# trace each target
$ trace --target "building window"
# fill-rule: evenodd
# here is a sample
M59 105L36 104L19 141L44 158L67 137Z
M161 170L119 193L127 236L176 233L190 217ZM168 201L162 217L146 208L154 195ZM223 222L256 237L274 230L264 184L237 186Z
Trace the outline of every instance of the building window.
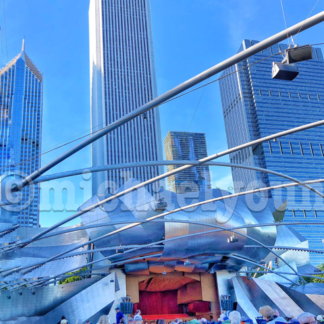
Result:
M303 214L305 218L307 217L306 212L307 211L303 210Z
M293 217L296 217L295 212L294 208L293 210L292 208L292 213Z
M293 152L293 148L291 142L289 142L290 149L292 156L294 153Z
M300 141L299 145L300 145L301 154L304 155L302 144Z
M311 143L309 143L310 147L310 150L313 157L314 155L314 153L313 148Z
M269 141L268 140L270 153L271 155L273 153L272 150L271 142Z
M283 154L282 145L281 146L281 141L279 141L279 144L280 154Z
M317 217L317 212L318 211L314 210L314 215L316 219Z

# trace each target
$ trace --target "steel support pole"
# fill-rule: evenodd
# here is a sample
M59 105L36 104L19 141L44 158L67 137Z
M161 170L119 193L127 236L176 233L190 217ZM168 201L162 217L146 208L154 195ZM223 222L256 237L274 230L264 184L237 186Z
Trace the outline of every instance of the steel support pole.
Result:
M110 201L142 187L149 184L167 177L181 171L191 167L191 165L186 165L165 173L149 180L143 182L139 184L127 189L101 201L85 209L80 211L73 215L44 230L44 231L36 235L30 239L20 242L19 246L23 247L53 230L54 229L84 214L93 209L103 205ZM259 139L249 142L210 156L203 159L199 160L200 163L204 163L229 154L238 150L258 144L280 137L295 133L304 130L319 126L324 125L324 120L322 120L317 122L305 125L281 132ZM285 185L263 188L232 195L230 195L230 198L240 195L255 193L262 191L287 187L298 185L298 183L294 183ZM324 181L324 179L319 179L321 180L303 182L304 184L308 184L322 182ZM119 230L120 231L139 225L139 223L134 223L134 225L129 225L124 228ZM207 203L212 201L210 201L199 203L202 204ZM183 208L183 209L190 208L189 206ZM154 218L146 220L148 222ZM225 199L224 197L220 199Z
M82 169L68 171L49 175L42 176L35 180L34 183L49 181L56 179L78 175L97 172L120 169L124 169L129 168L150 166L173 165L189 165L193 166L202 164L198 161L184 160L176 160L172 161L154 161L142 162L130 163L114 165L106 165L97 167L93 167ZM247 169L262 172L271 174L293 181L306 188L312 191L318 195L322 198L324 198L324 195L320 192L295 178L289 176L278 172L267 169L251 166L241 164L237 164L224 162L207 162L203 165L210 166L217 166Z
M210 68L168 91L147 103L141 106L132 112L121 118L115 122L107 126L53 160L49 163L34 172L17 184L13 190L19 190L21 189L58 164L98 139L143 113L162 104L168 100L188 89L204 81L228 68L253 55L292 36L300 32L316 25L323 21L324 21L324 11L313 16L262 41L218 64Z

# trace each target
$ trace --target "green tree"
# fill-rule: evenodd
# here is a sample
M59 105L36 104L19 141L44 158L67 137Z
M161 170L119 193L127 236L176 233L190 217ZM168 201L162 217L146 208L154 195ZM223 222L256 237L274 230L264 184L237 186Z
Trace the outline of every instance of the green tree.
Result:
M65 274L66 275L71 275L71 276L63 280L60 280L58 284L60 284L59 285L73 282L78 281L83 279L77 274L83 271L87 270L87 267L84 267L74 272L70 272Z
M315 276L323 278L323 279L311 278L307 277L303 277L303 278L306 282L307 283L324 283L324 278L324 274L319 274L318 276L315 272L314 274ZM323 272L324 270L324 264L322 263L318 265L317 268ZM304 284L303 282L302 284Z
M264 273L257 273L252 271L251 273L251 277L258 278L264 275ZM260 267L256 270L258 271L262 271L260 272L264 271L268 271L262 267Z

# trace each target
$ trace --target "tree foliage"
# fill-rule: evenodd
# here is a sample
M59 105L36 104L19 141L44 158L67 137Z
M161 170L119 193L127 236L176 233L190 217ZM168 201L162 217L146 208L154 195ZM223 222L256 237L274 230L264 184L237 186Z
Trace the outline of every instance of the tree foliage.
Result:
M305 281L304 283L301 279L299 279L298 284L302 285L306 283L324 283L324 279L324 274L318 274L314 273L313 275L320 278L318 278L302 277ZM251 277L253 277L257 278L263 276L263 273L259 273L251 272ZM317 266L317 268L323 272L324 272L324 264L322 263ZM257 269L259 270L257 271L265 271L267 270L261 267ZM319 279L322 278L323 278L323 279Z
M324 274L319 274L318 276L315 272L314 274L315 276L323 278L323 279L311 278L307 277L303 277L306 282L309 283L324 283L324 278ZM322 263L318 265L317 268L323 272L324 272L324 264Z
M71 275L71 276L63 280L60 280L58 284L60 284L59 285L73 282L78 281L83 279L77 274L83 271L87 270L87 267L84 267L74 272L70 272L65 274L66 275Z
M250 277L258 278L264 275L264 273L261 273L255 272L252 270L250 274ZM261 271L259 272L265 271L267 270L262 267L260 267L254 270L259 271Z

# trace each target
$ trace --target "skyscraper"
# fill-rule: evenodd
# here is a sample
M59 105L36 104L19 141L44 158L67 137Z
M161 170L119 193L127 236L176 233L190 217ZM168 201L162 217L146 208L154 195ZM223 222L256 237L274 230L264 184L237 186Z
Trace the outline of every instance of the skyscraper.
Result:
M229 148L288 129L324 119L324 62L322 53L320 49L313 49L313 59L298 63L300 74L293 82L271 79L272 61L281 62L283 56L277 55L262 61L252 66L248 66L273 54L279 53L287 48L287 44L277 44L225 70L223 76L233 72L237 72L221 80L220 87L227 139ZM283 173L302 181L322 178L324 169L324 127L318 127L312 129L287 136L230 154L230 160L234 163L260 167ZM295 187L288 190L274 190L268 194L288 201L284 221L324 221L323 199L319 202L315 195L302 187ZM270 174L236 168L232 170L235 192L259 187L270 186L289 181ZM307 238L311 249L323 249L324 230L321 226L302 225L294 228ZM313 265L324 261L322 254L311 254L310 258ZM254 45L258 41L244 40L239 50L242 51ZM311 185L320 191L324 193L322 184Z
M23 42L22 51L0 71L0 105L1 109L0 120L0 162L1 174L8 173L25 176L30 174L41 167L41 141L43 101L43 76L29 58L25 52L24 40ZM15 213L20 226L38 227L39 223L39 185L25 187L22 191L21 210Z
M198 160L207 157L207 151L206 138L204 133L178 132L170 131L164 140L165 150L167 160ZM202 165L200 166L195 166L189 169L180 172L169 177L168 178L168 184L171 190L178 193L184 193L190 191L199 191L205 189L211 189L211 185L209 167ZM168 172L178 167L176 166L168 166Z
M157 96L157 92L149 0L91 0L89 11L91 107L91 122L92 132L112 123ZM92 144L92 166L121 164L134 162L162 160L162 148L159 109L156 108L148 112L145 116L141 115ZM115 189L120 187L131 176L142 182L159 174L159 167L137 167L137 168L109 171L108 175L104 172L93 174L93 194L97 193L100 187L107 179L115 184Z

